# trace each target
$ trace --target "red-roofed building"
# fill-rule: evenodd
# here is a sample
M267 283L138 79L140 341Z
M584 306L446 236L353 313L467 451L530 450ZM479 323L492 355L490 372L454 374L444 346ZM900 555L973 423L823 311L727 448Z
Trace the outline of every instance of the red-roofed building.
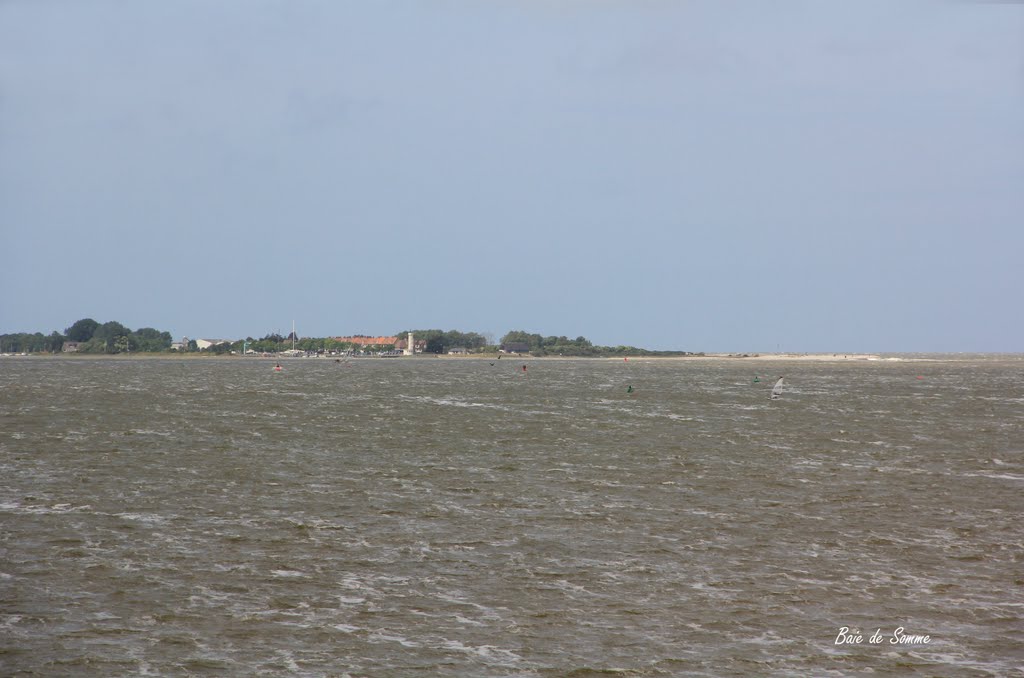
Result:
M335 341L355 344L364 347L376 347L390 345L395 345L397 341L397 337L377 336L373 337L365 336L348 336L346 337L334 337Z

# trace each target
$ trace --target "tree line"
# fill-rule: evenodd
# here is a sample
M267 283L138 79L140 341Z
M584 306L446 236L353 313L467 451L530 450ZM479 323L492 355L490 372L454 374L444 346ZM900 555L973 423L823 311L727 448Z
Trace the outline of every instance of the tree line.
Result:
M658 351L622 345L612 347L595 345L582 335L572 340L565 336L545 336L520 330L509 332L502 337L499 348L519 344L525 345L530 355L539 356L603 357L614 356L671 356L698 355L684 351Z
M170 333L149 327L133 330L116 321L101 323L91 318L85 318L75 322L62 333L55 330L49 336L41 333L17 333L0 335L0 352L21 353L60 353L66 342L77 342L77 353L111 354L135 352L153 352L169 350L172 342Z
M520 330L509 331L496 344L492 336L484 333L434 329L409 329L396 333L397 339L404 339L411 330L417 343L425 342L423 351L433 354L443 354L457 348L473 353L492 353L509 348L521 349L533 356L605 357L610 356L665 356L694 355L683 351L655 351L629 346L597 346L581 335L573 339L564 336L545 336ZM148 327L132 330L117 321L101 323L89 317L75 322L62 333L54 330L49 336L39 332L0 335L0 352L29 353L60 352L66 342L78 342L77 352L99 354L171 351L171 333ZM330 337L316 338L302 338L271 333L257 339L252 337L218 344L201 351L214 354L277 353L292 348L293 340L295 348L310 353L333 353L371 351L390 351L396 349L393 344L368 349L355 343L343 342ZM181 347L182 351L192 352L200 350L194 340Z

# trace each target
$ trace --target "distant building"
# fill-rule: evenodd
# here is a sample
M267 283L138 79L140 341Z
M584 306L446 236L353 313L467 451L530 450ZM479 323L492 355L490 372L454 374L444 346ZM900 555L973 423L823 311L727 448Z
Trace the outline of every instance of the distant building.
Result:
M425 352L427 344L427 340L423 339L415 339L414 337L413 344L415 353L421 353ZM408 347L408 339L398 339L395 343L395 349L405 352Z
M62 345L62 352L78 352L79 348L80 342L74 341L65 341Z
M377 336L373 337L365 336L345 336L343 337L334 337L335 341L340 342L349 343L364 347L379 347L389 345L396 345L397 341L397 337L391 336Z
M208 339L195 339L198 350L203 350L208 349L214 346L232 343L228 340L222 340L216 339L212 340Z
M528 344L523 342L508 342L510 343L504 344L500 347L500 351L506 353L528 353L530 349Z
M467 355L469 352L469 350L463 347L453 347L448 350L448 354L455 355Z

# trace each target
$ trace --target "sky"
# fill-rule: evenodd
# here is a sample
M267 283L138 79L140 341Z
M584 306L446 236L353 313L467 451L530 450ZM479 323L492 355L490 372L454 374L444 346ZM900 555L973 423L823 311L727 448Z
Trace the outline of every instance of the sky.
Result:
M83 317L169 331L177 338L243 338L296 328L299 336L378 335L415 327L502 334L510 330L585 337L597 344L709 352L1021 352L1024 341L1024 3L969 1L892 2L581 0L345 2L0 0L0 333L62 330Z

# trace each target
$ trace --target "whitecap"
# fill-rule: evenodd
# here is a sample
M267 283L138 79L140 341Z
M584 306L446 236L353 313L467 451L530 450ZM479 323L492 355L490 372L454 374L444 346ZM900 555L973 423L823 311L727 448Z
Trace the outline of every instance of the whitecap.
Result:
M973 477L981 477L993 479L1000 479L1016 481L1024 481L1024 476L1020 476L1009 474L981 473L968 473L964 476Z
M405 647L409 647L413 648L422 646L420 643L401 636L384 634L380 632L373 632L368 637L369 642L375 643L384 642L395 642Z
M491 645L469 646L457 640L445 640L442 646L446 649L476 655L500 664L514 664L522 661L521 657L513 651L500 648Z
M356 626L345 624L336 624L331 627L344 633L353 633L361 629Z
M474 620L469 619L460 615L455 615L454 617L457 622L464 624L478 626L485 626L485 624L481 622Z

